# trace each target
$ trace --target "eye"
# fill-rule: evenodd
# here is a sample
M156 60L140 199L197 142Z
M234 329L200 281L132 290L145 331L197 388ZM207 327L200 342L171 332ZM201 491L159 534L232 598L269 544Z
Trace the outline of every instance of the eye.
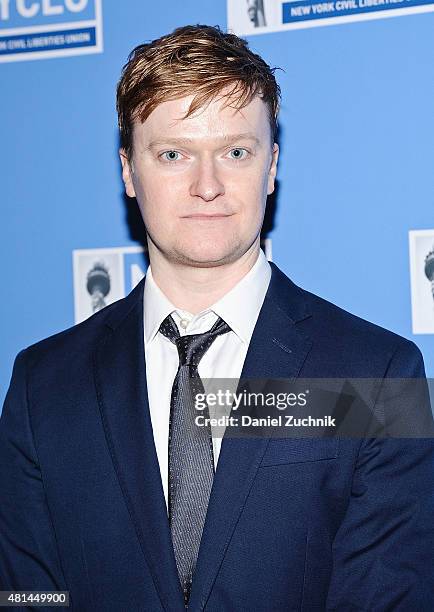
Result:
M159 156L162 157L164 161L170 162L174 162L179 161L180 157L180 153L177 151L173 150L169 150L164 152Z
M240 160L244 159L248 155L248 151L247 150L243 148L238 147L236 148L235 148L230 151L230 155L233 160Z

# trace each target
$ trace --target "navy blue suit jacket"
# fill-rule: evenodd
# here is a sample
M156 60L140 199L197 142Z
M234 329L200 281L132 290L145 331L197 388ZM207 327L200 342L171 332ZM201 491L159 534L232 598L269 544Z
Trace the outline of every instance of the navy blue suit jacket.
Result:
M184 610L181 588L178 580L148 406L143 341L143 280L130 294L79 325L27 348L18 355L0 423L0 590L69 590L74 611L152 612ZM434 445L432 440L356 439L223 439L195 573L189 609L196 612L342 611L434 611ZM273 263L271 282L252 337L242 377L424 377L422 355L413 343L360 319L297 287Z

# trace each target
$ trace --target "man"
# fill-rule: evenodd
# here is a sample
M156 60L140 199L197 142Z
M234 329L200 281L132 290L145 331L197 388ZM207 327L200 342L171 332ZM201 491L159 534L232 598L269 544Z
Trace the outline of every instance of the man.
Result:
M117 89L123 175L127 195L136 198L146 226L150 265L145 279L126 297L73 328L26 349L18 355L0 426L0 583L3 590L68 590L73 610L209 611L334 610L433 610L434 445L431 439L288 439L215 437L210 430L193 426L187 390L207 378L424 378L422 355L411 342L360 319L295 286L274 264L269 264L258 246L267 197L274 189L279 148L275 141L279 91L271 69L237 37L208 26L188 26L133 50Z

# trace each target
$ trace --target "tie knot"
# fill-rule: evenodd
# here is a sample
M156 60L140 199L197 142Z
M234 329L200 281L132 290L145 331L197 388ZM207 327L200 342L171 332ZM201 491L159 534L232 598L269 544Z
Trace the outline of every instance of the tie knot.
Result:
M227 333L232 330L227 323L219 317L210 330L205 333L180 336L177 325L170 314L161 324L159 331L177 346L179 358L179 365L182 366L186 365L197 368L201 359L212 344L217 336Z

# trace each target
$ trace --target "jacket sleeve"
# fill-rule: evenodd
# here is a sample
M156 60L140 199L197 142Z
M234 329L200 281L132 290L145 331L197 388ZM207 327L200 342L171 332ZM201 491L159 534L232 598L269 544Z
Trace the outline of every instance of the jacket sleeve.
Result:
M55 534L44 490L44 483L33 438L28 407L26 381L26 352L22 351L16 358L10 386L6 398L0 420L0 590L38 590L63 591L67 590L60 563ZM43 608L20 608L14 607L10 609L35 609L39 610Z
M406 612L413 610L428 612L434 611L434 441L432 437L418 438L372 438L362 440L353 477L351 494L346 513L333 542L333 570L326 607L327 611ZM425 385L423 358L414 343L404 341L394 353L386 373L386 378L420 378ZM428 386L425 397L429 408ZM414 396L420 399L420 392Z

